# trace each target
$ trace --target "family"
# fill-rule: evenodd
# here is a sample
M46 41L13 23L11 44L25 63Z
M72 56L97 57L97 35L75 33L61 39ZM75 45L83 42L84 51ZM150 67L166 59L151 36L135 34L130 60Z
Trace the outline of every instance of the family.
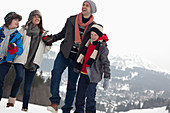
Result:
M108 57L109 51L107 47L107 41L109 40L107 36L103 31L103 26L95 22L93 14L97 12L96 4L90 0L84 0L82 7L82 11L78 14L67 18L66 22L63 28L59 33L52 35L47 35L47 31L43 28L42 15L39 10L33 10L29 15L28 20L24 26L18 31L19 23L22 19L22 16L14 12L10 12L4 17L5 23L0 29L0 95L0 101L3 95L3 91L4 79L10 68L13 64L16 74L16 76L12 86L8 101L6 107L14 107L17 93L18 93L21 82L24 80L24 86L23 93L24 91L22 102L23 102L21 110L27 112L28 110L28 105L30 97L30 93L33 80L38 68L39 68L44 54L50 50L52 43L57 41L63 39L60 46L60 50L58 54L55 59L53 68L51 72L51 82L50 89L51 97L48 99L52 102L47 108L47 110L53 113L57 113L59 104L61 99L59 90L60 86L60 82L62 78L62 74L67 67L68 69L68 75L67 88L64 106L61 108L64 113L70 113L73 107L72 106L75 97L75 109L74 113L96 113L96 100L95 102L96 90L97 84L104 78L103 86L104 90L107 90L109 86L109 81L111 78L110 67L110 63Z

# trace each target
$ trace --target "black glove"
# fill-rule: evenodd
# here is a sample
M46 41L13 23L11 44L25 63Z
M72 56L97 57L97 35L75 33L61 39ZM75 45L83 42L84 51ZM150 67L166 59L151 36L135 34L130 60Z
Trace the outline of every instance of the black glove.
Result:
M42 39L45 44L45 45L50 46L51 46L53 42L52 33L51 35L43 36Z

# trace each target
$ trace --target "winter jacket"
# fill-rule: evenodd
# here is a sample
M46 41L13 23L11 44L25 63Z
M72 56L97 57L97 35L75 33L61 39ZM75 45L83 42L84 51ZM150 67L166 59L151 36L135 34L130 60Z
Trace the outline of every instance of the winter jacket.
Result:
M60 50L63 54L65 58L69 58L69 56L71 49L73 45L73 43L75 39L75 30L74 32L75 26L75 20L77 15L73 15L75 16L70 16L67 20L64 27L61 32L60 32L57 34L53 35L53 41L55 41L60 40L64 38L65 39L61 42L60 49ZM90 30L91 26L96 22L92 22L88 27L85 34L81 45L84 45L87 39L88 40L90 36Z
M21 38L22 36L18 31L17 29L15 32L10 35L10 38L9 43L15 43L18 48L18 50L15 54L11 54L11 56L7 50L7 57L4 59L0 61L0 64L6 62L12 62L16 56L18 56L22 54L23 50L23 46ZM3 40L2 37L6 37L5 36L3 32L4 28L2 27L0 27L0 38L1 36L0 40L0 44Z
M108 50L106 42L108 41L108 38L106 34L102 34L104 35L98 39L97 40L97 41L101 41L104 40L104 42L101 42L100 47L98 51L98 54L94 61L91 65L91 66L87 63L91 55L93 54L94 50L96 51L95 49L97 45L95 44L89 44L89 45L86 52L83 62L82 68L81 69L81 73L86 74L88 74L87 69L85 68L90 67L90 73L89 78L91 82L98 83L102 78L102 77L104 73L104 78L110 79L110 63L108 57L109 50ZM77 66L80 67L80 66L81 65Z
M19 56L18 56L14 59L14 63L19 63L25 65L27 61L27 58L29 53L31 38L30 36L26 35L27 34L27 30L23 27L24 28L21 28L19 32L22 34L23 38L22 41L23 39L23 53ZM42 61L43 55L43 54L48 52L49 51L51 47L50 46L46 46L42 40L42 38L41 38L38 49L37 49L33 62L34 63L38 65L39 68ZM47 31L43 31L45 32L41 35L41 37L45 35L46 35Z
M101 46L101 49L99 54L96 59L93 63L90 69L91 69L90 72L91 70L90 80L91 82L98 83L100 81L101 81L103 75L104 73L104 78L106 78L110 79L111 78L110 74L111 76L110 69L110 62L108 58L109 51L106 45L105 44Z

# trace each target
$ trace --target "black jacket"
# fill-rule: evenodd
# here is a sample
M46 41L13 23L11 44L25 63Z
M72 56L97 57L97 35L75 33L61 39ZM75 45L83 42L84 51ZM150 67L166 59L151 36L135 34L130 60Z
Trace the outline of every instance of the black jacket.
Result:
M57 34L53 35L53 41L55 41L60 40L64 38L65 39L61 42L60 49L60 50L63 54L65 58L68 58L75 39L75 20L77 15L73 15L75 16L70 16L67 20L64 27L61 32L60 32ZM85 34L80 48L81 50L81 47L85 47L83 46L82 45L84 45L86 41L90 38L90 30L91 26L96 22L92 22L88 27Z

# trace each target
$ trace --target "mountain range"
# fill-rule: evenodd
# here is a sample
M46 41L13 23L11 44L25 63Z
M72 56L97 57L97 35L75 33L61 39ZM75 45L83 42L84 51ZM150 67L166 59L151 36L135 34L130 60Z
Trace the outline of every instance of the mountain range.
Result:
M130 109L124 109L130 104L128 103L133 104L133 107L141 109L142 108L148 108L144 104L147 100L155 98L166 98L166 99L170 98L170 74L162 70L157 66L142 58L136 55L112 56L110 54L109 58L111 66L110 65L111 70L111 74L110 87L107 91L104 91L102 86L103 82L103 81L99 82L97 88L97 96L96 94L97 107L103 110L103 111L107 109L113 109L117 111L125 111ZM41 70L42 70L46 78L51 76L50 73L52 69L55 58L57 54L58 53L54 51L59 49L58 45L57 47L56 45L55 49L53 49L45 55L44 56L40 71ZM65 94L65 90L67 83L67 69L63 74L63 80L62 78L61 88L65 88L61 90L63 95ZM157 106L162 106L168 104L166 103L162 104Z

